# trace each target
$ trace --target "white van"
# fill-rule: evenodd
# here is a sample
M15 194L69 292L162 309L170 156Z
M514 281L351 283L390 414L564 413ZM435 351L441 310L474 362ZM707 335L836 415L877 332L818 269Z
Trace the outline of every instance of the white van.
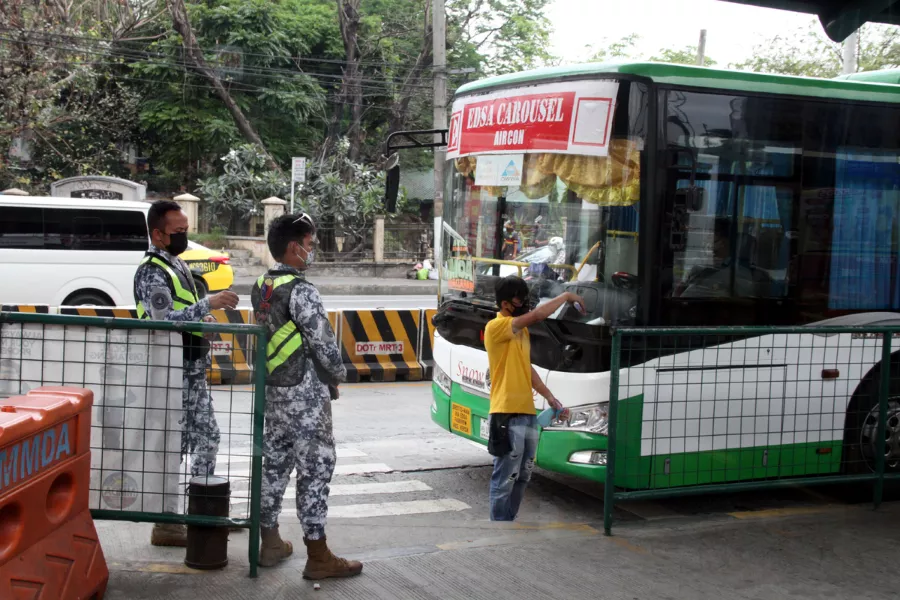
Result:
M133 279L137 267L149 244L146 217L149 203L82 198L14 196L0 194L0 304L22 304L128 306L134 304Z

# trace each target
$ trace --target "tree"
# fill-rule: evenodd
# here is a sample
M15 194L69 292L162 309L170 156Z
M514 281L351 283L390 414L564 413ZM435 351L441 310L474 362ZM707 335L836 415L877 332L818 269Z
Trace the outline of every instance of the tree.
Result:
M287 180L280 171L270 170L269 165L270 158L255 144L243 144L221 157L223 174L198 180L198 192L202 195L208 223L228 230L236 218L245 222L251 217L262 213L260 202L268 197L285 195L289 189Z
M640 35L636 33L632 33L614 41L610 41L605 39L600 43L600 47L595 50L588 62L606 62L611 60L635 58L639 56L639 54L636 47L640 40ZM594 47L589 46L593 51Z
M698 50L697 46L688 46L678 49L660 49L649 58L637 48L641 39L639 35L634 32L618 40L610 42L604 40L599 49L596 50L590 60L592 62L605 62L613 60L635 60L661 62L675 64L696 65ZM703 66L716 66L716 61L706 55Z
M842 47L825 36L818 21L812 19L806 29L791 36L776 36L755 47L752 58L733 65L733 68L758 72L803 76L833 78L842 72ZM896 67L900 66L900 30L893 26L866 24L860 30L857 57L858 71L865 71Z
M553 58L548 49L552 28L544 12L551 0L449 0L447 4L448 16L448 39L451 38L451 26L454 30L453 38L454 44L462 44L458 51L470 50L481 57L481 72L488 75L508 73L538 67L549 63Z
M654 62L661 62L674 64L697 65L698 47L689 45L679 49L661 49L654 55L647 59ZM717 64L710 56L704 56L704 66L711 67Z
M384 193L384 174L349 159L350 141L343 137L337 144L333 153L315 160L308 164L306 182L298 187L296 198L301 209L317 217L320 221L318 235L321 248L325 255L340 254L342 259L357 257L365 250L368 234L373 228L375 215L381 210ZM342 252L337 246L335 238L339 233L345 240Z
M333 75L322 75L321 81L307 70L321 70L317 63L309 64L302 59L309 53L339 58L339 44L334 41L337 31L335 15L317 0L285 0L277 4L261 0L224 0L213 3L192 5L190 13L193 30L206 55L206 61L261 138L266 149L278 164L286 165L291 156L309 155L322 139L321 124L327 86L334 85L339 68L329 66ZM195 177L213 174L218 158L247 140L238 129L232 116L208 81L187 66L181 39L160 27L163 36L138 49L131 45L121 50L130 71L125 74L144 98L140 116L142 144L157 170L173 174L170 185L190 185Z
M96 37L129 35L133 28L153 19L135 5L127 9L96 0L44 3L21 0L0 1L0 149L0 185L15 185L37 192L47 192L51 181L72 175L104 173L122 175L122 150L133 138L139 97L125 83L114 78L115 62L109 55L108 46L82 47L79 41L83 33ZM17 149L8 158L7 150L11 148Z
M212 85L213 91L220 99L231 115L239 132L251 143L257 145L265 156L269 169L280 170L279 166L268 152L264 143L255 128L235 101L215 71L209 67L195 35L183 0L166 0L166 4L170 14L174 28L181 35L184 52L184 56L188 64Z

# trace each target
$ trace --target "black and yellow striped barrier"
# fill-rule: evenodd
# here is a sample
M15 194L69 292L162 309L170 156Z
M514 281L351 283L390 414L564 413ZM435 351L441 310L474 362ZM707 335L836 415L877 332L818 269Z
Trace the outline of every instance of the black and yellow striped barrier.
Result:
M209 380L211 384L249 384L252 380L252 355L254 348L255 338L244 334L235 335L225 333L216 335L215 339L211 340L211 368L209 372ZM213 310L212 314L218 323L245 324L252 324L254 321L252 309L243 309L239 308L234 310Z
M363 380L378 381L394 381L399 378L411 381L422 380L424 371L418 359L420 336L419 337L420 310L346 310L341 312L340 329L341 350L344 364L348 371L347 380L351 384Z
M328 318L340 346L343 360L348 372L348 382L410 380L431 379L434 365L433 348L435 330L432 319L436 312L432 309L416 310L364 310L328 311ZM208 373L210 384L248 384L252 381L255 340L246 335L218 334L211 342L211 367ZM136 309L101 307L66 307L52 308L47 305L2 305L3 311L119 318L136 318ZM255 322L252 309L240 308L235 310L217 310L212 313L218 323L251 324Z
M5 312L37 313L42 314L50 314L50 309L49 305L36 305L14 304L2 304L0 307L0 311Z
M58 309L58 314L65 315L72 315L96 317L129 318L137 318L136 309L120 308L96 307L83 307L85 306L69 307L63 306Z
M424 370L423 374L425 379L431 379L433 375L434 363L434 357L433 352L435 327L432 322L433 317L438 312L434 309L424 309L420 311L420 332L421 340L420 345L419 360Z
M210 342L211 367L208 371L209 384L249 384L252 380L252 342L247 335L237 335L222 333L216 335ZM136 310L125 308L91 307L60 307L57 313L65 315L75 315L95 317L130 318L137 318ZM250 324L253 322L251 309L238 309L236 310L217 310L212 312L218 323Z

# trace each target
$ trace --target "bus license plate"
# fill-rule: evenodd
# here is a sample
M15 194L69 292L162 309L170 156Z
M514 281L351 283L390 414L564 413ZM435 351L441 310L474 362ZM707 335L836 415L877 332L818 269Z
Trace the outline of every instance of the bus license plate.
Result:
M489 440L489 419L480 419L480 427L479 436L481 439L486 441Z
M471 409L454 403L451 404L451 430L468 435L472 435L471 418Z

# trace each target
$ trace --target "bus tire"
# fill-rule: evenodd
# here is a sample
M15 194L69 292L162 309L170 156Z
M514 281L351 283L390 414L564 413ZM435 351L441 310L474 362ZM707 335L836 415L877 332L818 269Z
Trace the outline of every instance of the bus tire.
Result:
M857 388L848 406L845 423L841 469L844 474L867 474L875 471L876 447L877 440L875 435L879 414L879 391L882 366L880 364L871 370ZM900 353L892 355L890 368L891 372L889 387L886 437L885 444L886 459L885 472L900 472Z
M91 289L85 289L73 293L68 296L62 304L66 306L81 306L85 305L102 306L114 306L113 301L104 293L100 291Z

